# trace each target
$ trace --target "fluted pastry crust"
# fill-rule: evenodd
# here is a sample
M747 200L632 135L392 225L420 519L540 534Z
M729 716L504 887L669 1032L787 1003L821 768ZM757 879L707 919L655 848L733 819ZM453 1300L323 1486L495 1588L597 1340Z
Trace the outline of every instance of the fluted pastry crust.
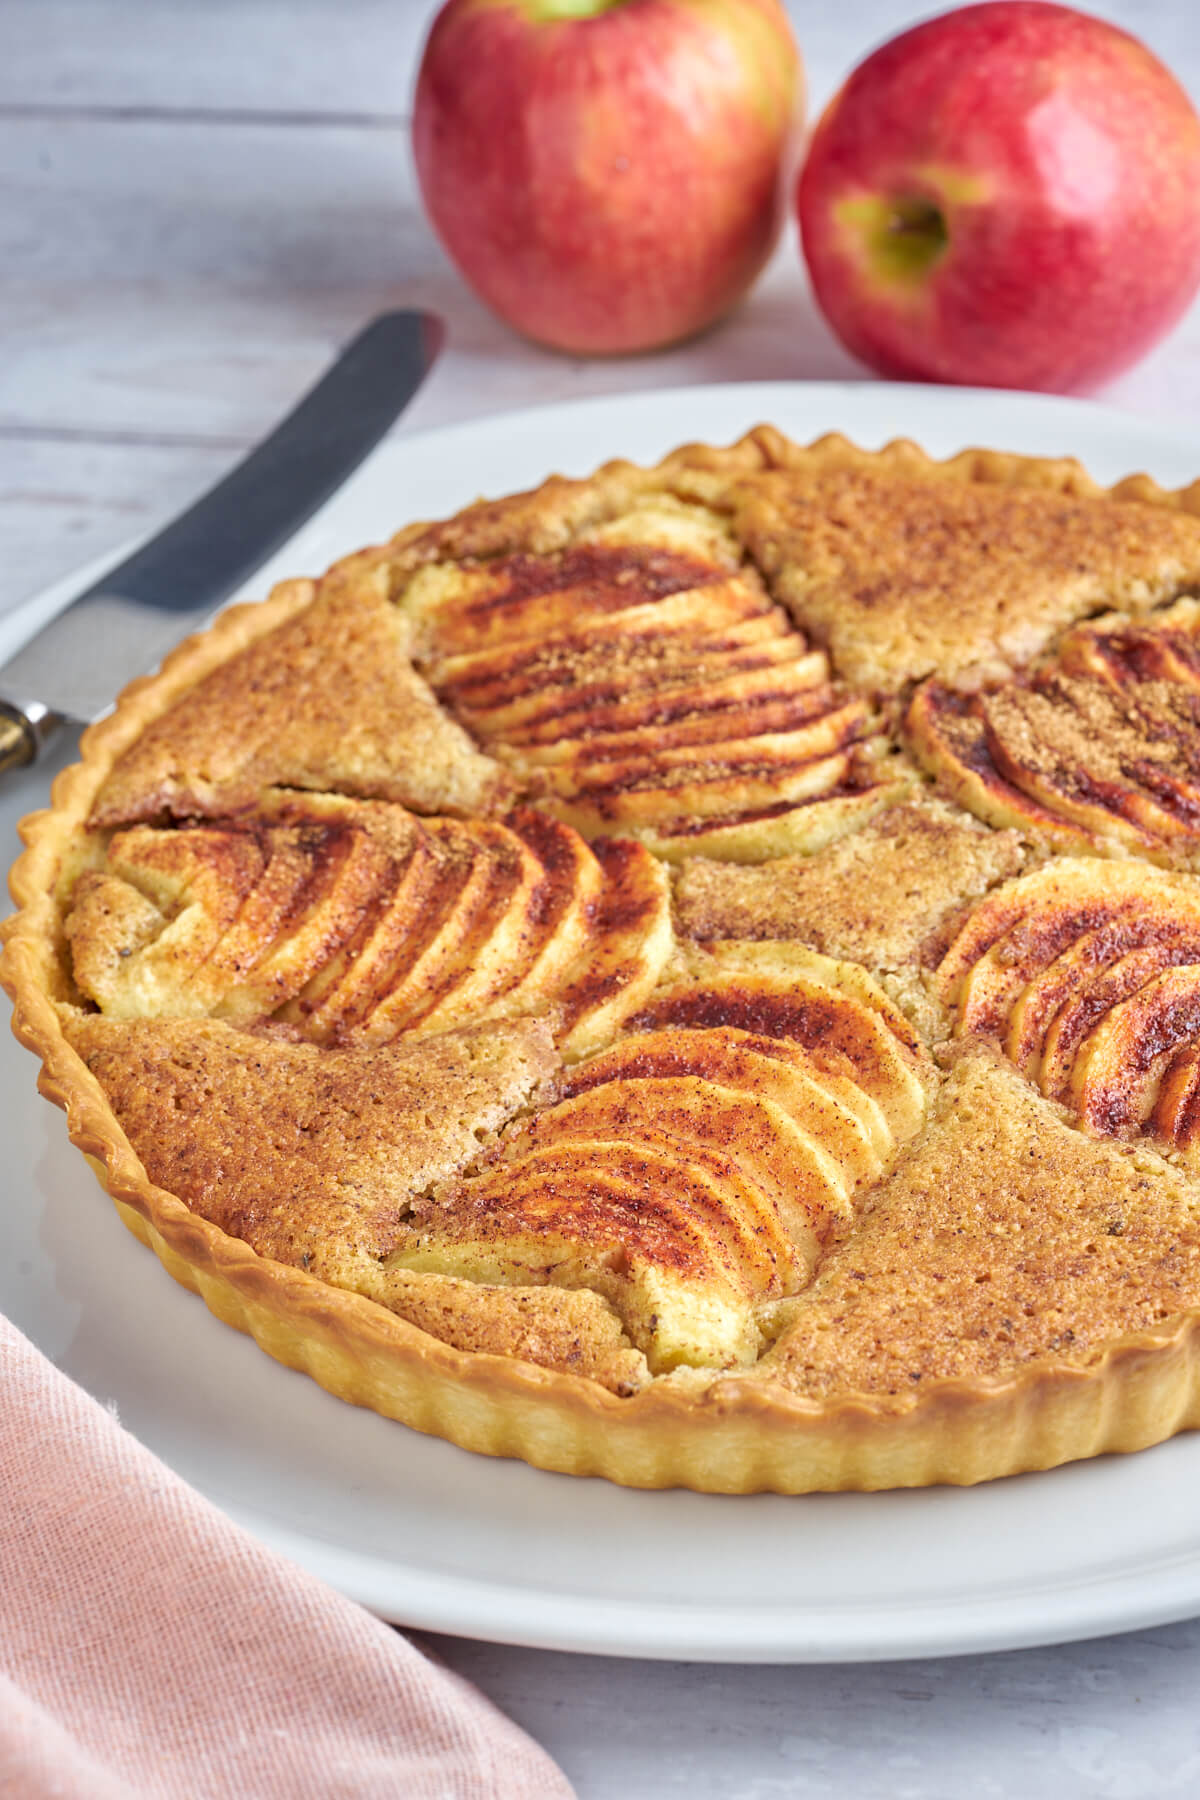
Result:
M1076 465L971 451L940 465L906 442L869 454L837 438L799 447L765 426L727 450L688 445L651 470L623 463L421 526L224 618L127 691L25 832L1 972L42 1079L130 1226L215 1312L336 1393L475 1449L629 1483L739 1492L966 1482L1151 1442L1200 1422L1200 629L1200 487L1169 495L1137 476L1104 493Z

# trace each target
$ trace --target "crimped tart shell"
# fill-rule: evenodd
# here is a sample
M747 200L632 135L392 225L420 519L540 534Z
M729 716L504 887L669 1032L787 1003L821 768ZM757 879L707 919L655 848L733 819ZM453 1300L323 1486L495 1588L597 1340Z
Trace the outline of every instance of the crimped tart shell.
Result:
M504 1356L456 1350L373 1301L256 1254L150 1182L100 1085L67 1041L60 1018L62 921L55 891L76 837L117 759L194 683L311 602L312 583L284 583L264 605L237 607L170 655L159 674L131 683L111 716L84 734L82 762L57 778L51 808L22 823L26 849L9 878L19 912L8 924L0 975L15 1001L15 1034L42 1060L41 1091L67 1112L69 1131L112 1196L126 1225L153 1249L171 1274L279 1361L308 1373L331 1393L482 1453L520 1457L536 1466L646 1487L683 1485L710 1492L840 1490L973 1482L1115 1450L1135 1450L1200 1424L1200 1303L1158 1319L1152 1328L1116 1335L1086 1361L1047 1355L988 1377L933 1376L903 1393L854 1393L827 1401L797 1394L772 1376L770 1353L761 1369L682 1380L661 1377L622 1397L585 1378ZM938 465L908 442L867 454L834 437L801 449L764 427L727 452L687 446L653 472L612 464L589 483L551 482L536 495L474 508L442 527L410 527L391 548L411 564L503 544L521 519L541 519L551 547L564 519L582 518L597 492L641 488L666 470L702 499L765 468L868 469L873 473L1048 491L1088 499L1133 500L1179 514L1200 514L1200 484L1170 495L1139 475L1104 493L1078 466L974 450Z

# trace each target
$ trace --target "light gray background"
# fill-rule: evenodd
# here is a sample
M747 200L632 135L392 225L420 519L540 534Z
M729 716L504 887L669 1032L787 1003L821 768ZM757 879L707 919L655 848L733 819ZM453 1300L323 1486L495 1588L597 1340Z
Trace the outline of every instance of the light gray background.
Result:
M266 429L357 324L387 304L431 304L450 325L450 350L400 428L406 431L546 400L691 381L862 376L812 310L791 229L752 299L708 338L664 355L599 364L554 357L512 338L460 285L419 213L407 144L407 113L417 58L433 5L413 0L0 0L0 606L7 606L87 558L168 517ZM719 1668L574 1657L439 1639L438 1652L487 1690L558 1757L584 1797L761 1800L784 1795L924 1800L1001 1796L1143 1800L1200 1794L1200 1623L1090 1644L969 1659L827 1669ZM816 109L866 49L931 10L877 0L790 3ZM1200 428L1200 307L1155 354L1100 397L1130 410ZM1089 9L1138 32L1200 96L1200 12L1194 0L1108 0Z

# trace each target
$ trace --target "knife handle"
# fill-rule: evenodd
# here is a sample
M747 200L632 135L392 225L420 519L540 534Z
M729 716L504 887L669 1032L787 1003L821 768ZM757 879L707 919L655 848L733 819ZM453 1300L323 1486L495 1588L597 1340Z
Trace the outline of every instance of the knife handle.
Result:
M59 715L39 702L30 702L20 705L6 699L0 699L0 772L24 766L35 761L46 740L62 721Z

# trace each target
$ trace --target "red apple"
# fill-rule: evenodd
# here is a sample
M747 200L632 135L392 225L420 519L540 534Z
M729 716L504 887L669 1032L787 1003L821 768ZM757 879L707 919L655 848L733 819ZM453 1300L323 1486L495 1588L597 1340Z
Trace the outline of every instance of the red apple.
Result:
M784 209L785 157L798 119L800 76L797 52L781 0L449 0L434 22L419 74L412 135L425 208L448 251L479 296L519 331L561 349L596 354L656 347L699 331L732 306L756 277L776 241Z
M1059 391L1091 387L1133 363L1180 317L1200 285L1200 118L1170 72L1135 38L1086 14L1038 0L998 0L936 17L886 43L856 69L819 122L798 188L803 249L820 306L849 350L889 376Z

